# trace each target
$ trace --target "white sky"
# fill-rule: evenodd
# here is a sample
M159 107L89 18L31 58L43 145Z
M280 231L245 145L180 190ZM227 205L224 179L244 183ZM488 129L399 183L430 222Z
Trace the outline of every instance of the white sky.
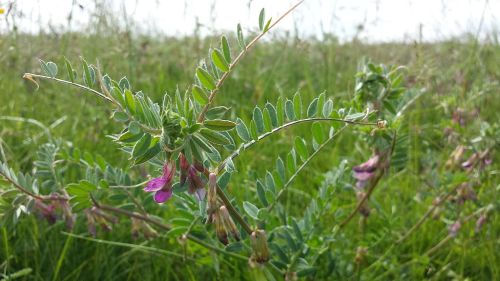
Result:
M327 1L315 0L305 0L303 4L276 28L280 30L298 31L301 36L321 36L322 31L332 33L342 39L350 39L355 35L357 25L363 25L364 29L358 37L367 41L413 40L418 38L420 24L423 24L423 39L429 41L443 39L469 31L475 33L480 29L482 34L493 31L498 32L500 12L500 0L452 0L331 0ZM258 15L261 8L266 8L266 15L275 19L297 1L289 0L198 0L194 1L182 0L97 0L104 3L118 17L122 17L124 6L129 19L133 19L136 28L141 31L172 35L191 35L196 25L196 17L202 26L201 34L208 34L215 30L234 30L239 21L245 28L256 28ZM23 13L22 17L16 16L15 20L21 30L29 32L37 32L50 24L57 29L67 29L67 16L71 10L73 0L0 0L0 7L6 8L9 3L15 3L17 12ZM76 6L71 30L77 30L86 25L95 9L95 0L74 0L85 8L82 10ZM0 15L0 32L7 32L6 15Z

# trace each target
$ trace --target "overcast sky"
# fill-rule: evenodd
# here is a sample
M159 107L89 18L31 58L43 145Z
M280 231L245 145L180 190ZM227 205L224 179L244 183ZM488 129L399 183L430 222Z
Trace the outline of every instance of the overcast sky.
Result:
M422 25L423 38L430 41L442 39L468 32L476 33L479 29L484 34L491 32L499 25L500 9L500 0L456 0L452 1L438 0L307 0L289 17L279 25L278 30L297 30L301 36L320 36L324 32L332 33L344 40L348 40L356 34L358 25L364 27L359 36L363 40L372 41L411 40L419 38L419 26ZM124 8L129 19L133 19L136 28L143 32L151 32L169 35L192 35L197 19L202 26L201 33L208 34L215 30L234 30L237 22L248 28L256 28L259 11L262 7L266 8L267 15L276 18L296 1L288 0L199 0L195 1L179 0L101 0L97 2L106 2L109 9L119 16L123 14ZM15 3L18 13L22 12L23 16L15 19L20 30L37 33L40 29L46 29L49 24L57 28L67 28L67 17L72 8L73 0L0 0L0 7L6 8L9 3ZM77 30L86 25L95 8L95 0L76 0L83 8L74 7L74 18L71 29ZM7 25L4 15L0 15L0 30L6 33Z

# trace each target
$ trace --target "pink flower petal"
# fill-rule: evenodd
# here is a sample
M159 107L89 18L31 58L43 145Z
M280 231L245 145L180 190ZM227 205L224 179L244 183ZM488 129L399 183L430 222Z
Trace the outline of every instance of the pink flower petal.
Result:
M175 174L175 164L168 162L164 164L163 171L163 175L162 177L168 182L170 182Z
M197 189L195 193L194 193L196 198L200 201L201 201L205 198L206 194L206 190L203 188L199 188L201 189Z
M366 181L373 177L374 175L374 173L372 172L355 172L353 177L360 181Z
M371 158L367 161L357 166L353 167L353 170L356 172L371 172L375 170L379 161L379 157L380 156L376 155L375 156Z
M154 192L160 190L164 187L167 182L167 180L163 177L157 177L159 178L155 178L149 181L144 189L144 191L149 192Z
M163 203L172 197L172 189L166 189L164 190L160 190L155 193L154 198L155 202L159 203Z

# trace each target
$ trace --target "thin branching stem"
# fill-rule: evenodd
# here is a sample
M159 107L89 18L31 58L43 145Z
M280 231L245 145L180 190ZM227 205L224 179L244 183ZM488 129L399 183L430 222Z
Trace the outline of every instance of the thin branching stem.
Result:
M143 251L166 255L170 255L176 257L182 258L186 258L182 255L175 252L165 250L154 247L150 247L142 245L132 244L114 241L105 240L93 238L66 232L63 231L62 234L79 239L105 244L122 247L126 247ZM187 256L188 261L196 262L196 259Z
M336 118L321 118L315 117L313 118L308 118L292 121L275 128L270 131L263 134L258 137L257 140L253 140L243 144L235 151L222 162L217 168L216 173L220 173L224 167L227 161L231 160L239 156L241 152L247 149L263 139L279 131L291 126L302 123L320 121L342 122L342 123L354 125L358 125L377 126L377 123L348 120Z
M280 190L276 196L275 200L268 206L268 212L271 212L283 194L288 191L289 186L300 172L304 169L313 158L325 147L341 132L349 125L346 125L340 129L333 135L319 146L301 165L289 179Z
M264 30L258 35L247 45L245 47L234 60L229 66L229 70L223 74L217 83L215 87L211 92L208 99L208 103L204 106L198 117L198 122L203 122L205 118L205 115L211 105L217 94L219 90L234 68L239 62L250 50L264 35L289 14L303 2L302 0L296 4L289 9L274 22L268 28Z
M368 190L361 200L358 203L354 210L350 213L348 217L342 221L339 225L340 230L341 229L347 225L361 208L362 208L363 205L370 197L378 183L384 174L384 170L380 171L379 171L375 178L371 181L371 184ZM387 156L389 161L392 154L395 148L396 138L396 131L394 131L393 136L391 148Z
M228 211L235 220L242 226L246 233L250 235L253 231L249 224L244 219L225 194L223 190L218 186L216 192L220 199L222 200Z
M419 220L419 221L412 226L404 235L393 244L374 262L366 268L367 271L378 265L382 261L384 260L386 256L390 254L395 248L402 243L425 222L430 215L449 198L457 189L459 186L458 184L456 187L448 192L441 198L440 198L438 202L432 205L427 211Z
M95 201L94 202L97 208L108 211L123 215L129 217L131 217L148 222L164 230L170 230L171 226L150 217L133 212L107 205L101 204ZM226 251L204 241L192 235L189 234L185 236L187 239L204 247L211 250L233 257L244 260L248 260L248 257L229 252Z
M24 73L23 78L27 79L32 80L33 77L38 78L52 80L56 81L60 83L66 84L80 88L89 91L95 95L107 101L108 102L114 103L112 99L111 99L105 95L93 89L83 85L69 81L48 76L30 73Z
M429 257L440 249L444 246L451 240L456 236L449 234L446 236L435 245L423 254L422 256L426 256ZM484 207L478 209L461 220L459 219L462 223L466 223L472 219L476 216L483 212L487 212L493 208L491 204ZM420 260L420 257L416 257L402 264L401 267L403 267L418 261ZM386 271L382 274L378 276L375 280L379 280L383 277L392 272L392 269ZM378 260L369 266L366 270L371 269L375 265L380 263L381 259L380 257ZM394 248L396 244L393 244L390 249Z
M30 73L24 73L23 78L36 82L33 78L38 78L51 80L77 87L86 90L99 97L111 103L117 107L121 111L128 115L128 121L135 120L133 116L125 109L122 106L122 105L112 98L111 94L107 93L107 95L84 85L65 80L43 75L36 74ZM160 129L150 127L138 121L138 125L145 131L155 135L160 135L163 131ZM99 84L103 84L100 80ZM106 90L104 85L102 88Z
M51 200L68 200L70 199L66 196L58 195L59 194L46 195L42 195L36 194L28 190L17 183L17 182L2 171L0 171L0 175L4 178L9 182L17 189L23 193L36 199L44 201Z
M428 209L426 213L420 218L418 222L411 227L401 238L396 241L396 244L399 244L406 240L413 232L419 228L434 211L437 208L447 201L447 200L460 186L461 185L456 185L453 189L446 193L442 198L440 196L438 201L432 205L432 207Z

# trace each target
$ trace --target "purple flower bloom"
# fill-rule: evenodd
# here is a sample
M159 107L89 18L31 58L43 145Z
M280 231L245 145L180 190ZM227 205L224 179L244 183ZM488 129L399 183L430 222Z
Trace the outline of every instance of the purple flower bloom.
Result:
M175 172L175 164L168 162L166 162L163 168L163 172L162 176L153 179L149 181L143 191L150 192L155 192L154 198L155 202L159 203L163 203L172 197L172 183Z
M448 231L449 231L449 235L453 236L451 237L456 237L462 225L461 225L460 221L457 220L456 222L449 226Z
M358 181L356 184L356 188L360 190L363 189L367 182L374 176L378 166L380 157L378 156L380 155L375 155L367 161L357 166L353 167L354 174L353 175Z
M35 209L37 210L41 217L45 218L47 220L49 224L53 224L56 222L57 218L55 210L55 206L52 204L47 205L40 200L36 199L38 200L35 200Z
M195 193L196 197L200 200L203 200L206 194L202 180L198 174L198 169L194 166L196 165L191 165L188 170L187 180L189 185L188 188L188 192L192 194Z
M480 231L482 227L486 222L487 221L487 217L485 213L483 213L483 215L482 213L476 222L475 231L476 233Z

